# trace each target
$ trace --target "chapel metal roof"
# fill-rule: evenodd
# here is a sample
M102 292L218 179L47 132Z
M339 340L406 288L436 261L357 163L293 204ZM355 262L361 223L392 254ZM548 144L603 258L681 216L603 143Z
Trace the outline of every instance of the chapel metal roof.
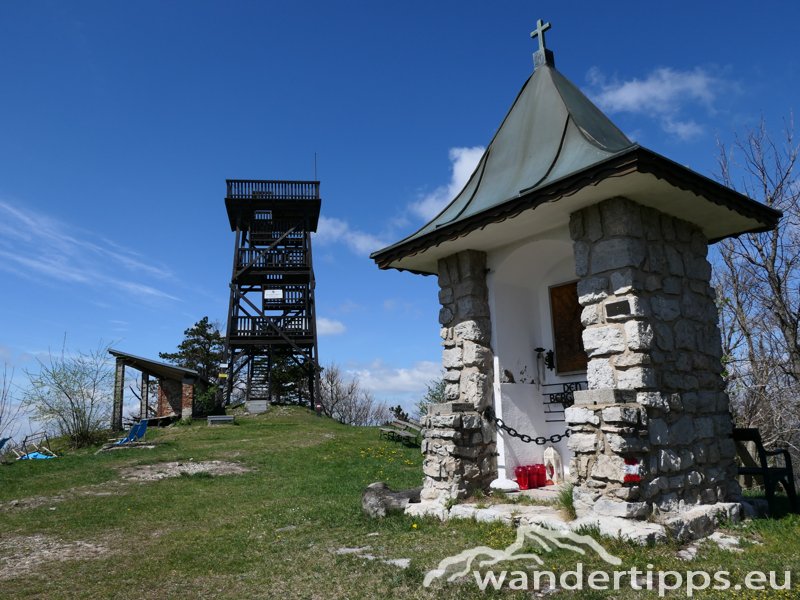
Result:
M502 219L513 217L520 211L557 200L561 193L573 193L577 189L608 177L617 177L633 170L652 173L658 178L738 212L751 214L757 222L750 230L773 228L781 214L640 146L629 139L573 84L555 69L552 53L542 47L535 55L536 69L525 83L464 188L437 216L413 234L370 255L381 268L405 268L395 261Z

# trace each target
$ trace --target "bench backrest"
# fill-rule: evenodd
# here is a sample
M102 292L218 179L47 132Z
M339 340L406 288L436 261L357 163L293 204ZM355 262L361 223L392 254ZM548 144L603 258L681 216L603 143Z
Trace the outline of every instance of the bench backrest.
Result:
M421 431L421 426L411 422L400 420L394 420L392 425L400 429L409 429L413 430L417 432Z

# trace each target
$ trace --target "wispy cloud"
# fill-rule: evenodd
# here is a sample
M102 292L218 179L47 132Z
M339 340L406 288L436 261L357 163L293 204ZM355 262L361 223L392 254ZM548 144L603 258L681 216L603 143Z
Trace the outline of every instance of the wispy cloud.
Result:
M387 221L381 234L374 234L357 229L344 219L326 216L320 216L317 232L314 235L314 241L322 246L331 246L335 244L343 244L356 254L365 256L388 245L400 237L398 231L406 228L414 221L429 220L444 208L466 184L484 151L484 147L455 147L450 149L449 156L451 163L450 181L407 205L400 213Z
M44 214L20 207L0 199L0 269L22 277L30 278L45 278L50 281L96 288L104 287L142 299L180 300L174 296L159 288L153 280L165 280L173 276L169 269L155 262L149 261L136 252L92 232L82 230Z
M736 89L735 84L700 67L683 71L666 67L656 69L643 78L635 78L624 81L607 78L597 67L590 70L587 77L590 85L589 94L602 110L611 113L629 113L655 117L664 131L684 141L695 139L704 133L704 127L685 113L691 110L701 109L708 114L715 113L715 102L720 95Z
M410 367L392 367L381 361L375 361L366 366L346 370L351 374L356 375L364 388L378 395L392 397L413 395L421 397L430 381L441 377L441 364L429 361L420 361L415 363Z
M337 320L321 317L317 317L317 333L322 336L327 335L338 335L344 333L346 329L345 325L341 322Z
M317 231L314 235L314 241L322 245L329 245L337 243L343 243L356 254L366 255L387 245L386 241L380 237L351 227L347 221L332 217L320 216Z
M450 181L445 185L440 186L413 203L409 207L412 214L427 221L435 216L461 191L468 181L485 150L481 145L473 147L454 147L449 150L449 158L451 162L451 168Z

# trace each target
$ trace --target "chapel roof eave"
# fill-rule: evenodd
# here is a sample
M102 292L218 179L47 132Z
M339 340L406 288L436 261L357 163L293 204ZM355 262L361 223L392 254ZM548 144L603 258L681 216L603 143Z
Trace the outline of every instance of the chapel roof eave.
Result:
M200 381L206 384L210 384L208 380L200 375L197 371L171 364L142 357L114 349L108 349L109 353L124 364L133 368L149 374L167 379L177 380L188 379Z
M782 213L758 202L694 171L641 146L635 145L597 163L540 187L521 191L517 196L509 198L483 211L421 235L417 232L395 244L373 253L371 257L381 269L392 269L407 270L422 274L431 274L427 271L404 267L398 261L490 225L516 216L523 212L574 194L587 186L592 186L610 178L621 177L635 173L649 174L681 191L695 194L700 201L706 201L733 211L749 219L752 225L711 238L711 242L745 233L751 233L770 230L776 227Z

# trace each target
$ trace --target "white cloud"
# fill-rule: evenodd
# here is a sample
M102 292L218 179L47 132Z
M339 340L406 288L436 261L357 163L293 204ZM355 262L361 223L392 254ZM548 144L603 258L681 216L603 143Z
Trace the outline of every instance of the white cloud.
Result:
M602 110L612 113L622 113L641 114L657 118L663 130L683 140L696 138L703 133L703 127L694 120L681 117L682 112L699 106L709 113L714 113L714 102L721 94L735 86L730 82L713 75L704 69L699 67L692 70L682 71L670 68L658 68L642 79L636 78L626 81L609 80L595 67L587 74L590 85L590 95Z
M435 216L461 191L468 181L485 150L481 145L473 147L454 147L449 150L449 158L451 162L451 171L450 182L446 185L440 186L416 202L412 203L409 208L413 214L427 221Z
M699 137L704 131L703 127L693 120L675 120L665 117L662 121L662 127L666 132L674 135L680 139L686 141Z
M328 245L336 243L345 243L355 254L366 255L389 244L384 240L374 235L354 229L344 220L332 217L320 216L317 231L314 235L314 240L321 245Z
M173 276L169 269L153 262L147 262L138 253L123 247L92 232L80 230L50 217L0 200L0 269L28 279L38 278L98 288L105 287L133 295L140 299L157 298L177 301L179 299L140 280L144 278L166 279Z
M415 363L410 367L392 367L380 361L375 361L367 366L359 368L348 369L347 372L358 377L362 387L372 392L377 396L396 397L406 395L416 395L421 397L430 381L441 377L441 364L428 361L420 361Z
M322 317L317 317L317 333L320 335L336 335L344 333L346 329L345 325L339 321Z

